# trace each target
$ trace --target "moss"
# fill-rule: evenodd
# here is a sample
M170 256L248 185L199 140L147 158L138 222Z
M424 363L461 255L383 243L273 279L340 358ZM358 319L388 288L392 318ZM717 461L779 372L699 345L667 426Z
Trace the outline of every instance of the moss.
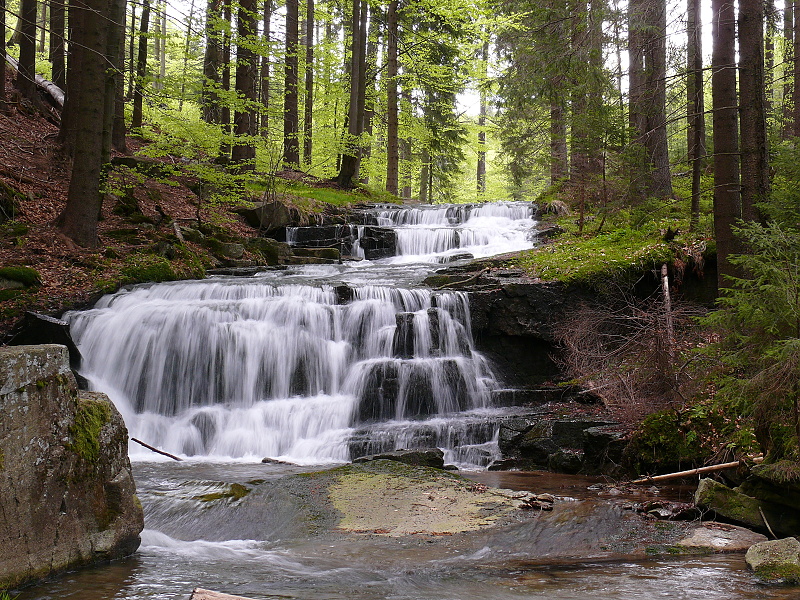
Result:
M3 278L21 283L27 287L33 287L41 285L41 280L38 271L30 267L20 266L13 266L0 268L0 278Z
M13 238L27 234L29 230L29 225L13 220L0 225L0 237L9 238Z
M78 402L77 411L74 422L69 429L72 441L66 445L68 449L74 452L88 462L95 463L100 455L100 435L103 425L107 423L111 416L111 409L105 401L82 398Z
M216 492L195 496L195 499L204 502L211 502L228 499L234 502L240 500L249 494L251 490L243 485L238 483L231 483L225 491Z
M792 564L784 564L782 565L762 565L755 570L755 575L760 579L767 582L781 582L793 585L800 585L800 566Z
M169 261L162 257L150 255L138 255L129 257L121 271L124 276L132 283L141 282L155 282L172 281L178 278Z
M2 289L0 292L0 302L14 299L20 296L24 291L20 289Z

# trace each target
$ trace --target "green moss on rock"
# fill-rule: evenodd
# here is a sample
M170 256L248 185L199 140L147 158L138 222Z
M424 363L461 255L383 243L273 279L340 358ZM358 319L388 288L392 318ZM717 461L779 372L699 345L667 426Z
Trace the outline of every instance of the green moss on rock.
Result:
M88 462L95 463L100 455L100 435L102 428L111 418L111 410L109 405L104 401L86 398L81 398L78 402L77 411L74 422L69 430L72 441L66 447Z
M243 485L238 483L231 483L226 490L195 496L195 499L204 502L211 502L228 499L226 500L236 501L240 500L249 494L251 490Z
M159 256L149 255L137 255L129 258L121 271L123 275L133 282L155 282L172 281L178 278L169 261L165 258Z
M0 278L18 282L27 287L33 287L41 285L41 280L38 271L30 267L20 266L0 267Z

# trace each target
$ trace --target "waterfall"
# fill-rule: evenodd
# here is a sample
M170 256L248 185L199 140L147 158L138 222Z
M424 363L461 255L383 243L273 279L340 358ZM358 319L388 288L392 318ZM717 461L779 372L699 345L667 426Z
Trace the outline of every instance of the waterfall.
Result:
M488 364L473 348L466 294L365 285L352 289L352 300L344 304L332 285L281 284L266 277L144 285L103 298L92 310L68 313L72 332L86 360L82 371L97 389L108 392L120 408L133 435L177 454L234 457L271 457L310 462L350 460L349 439L355 428L381 421L403 422L450 415L488 406L491 391L496 385Z

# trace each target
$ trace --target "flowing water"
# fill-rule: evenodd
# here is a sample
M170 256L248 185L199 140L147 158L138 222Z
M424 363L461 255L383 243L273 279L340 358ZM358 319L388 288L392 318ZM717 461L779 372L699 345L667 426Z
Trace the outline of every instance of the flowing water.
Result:
M273 270L248 278L216 277L203 281L137 286L102 299L92 310L66 315L85 360L82 371L94 388L108 393L124 416L132 436L187 458L182 464L160 459L138 446L131 446L133 467L147 522L138 555L103 568L83 570L24 591L19 600L38 598L182 598L197 586L259 598L346 599L512 599L535 598L681 599L790 598L781 590L765 590L752 583L739 556L671 560L609 561L590 551L565 560L564 544L576 536L558 537L520 527L453 538L388 540L379 536L328 535L311 538L291 528L286 506L267 506L257 518L210 510L200 498L233 483L254 484L347 461L360 454L393 448L440 446L448 459L489 484L567 496L556 513L558 522L581 527L587 536L612 535L616 520L626 518L617 504L580 497L588 482L579 479L515 474L491 474L480 470L497 456L497 409L492 407L492 392L502 386L471 339L468 298L462 293L416 287L440 261L465 253L479 257L533 246L534 208L527 203L375 209L378 225L397 229L397 256L382 260ZM295 465L261 464L263 457L291 462Z

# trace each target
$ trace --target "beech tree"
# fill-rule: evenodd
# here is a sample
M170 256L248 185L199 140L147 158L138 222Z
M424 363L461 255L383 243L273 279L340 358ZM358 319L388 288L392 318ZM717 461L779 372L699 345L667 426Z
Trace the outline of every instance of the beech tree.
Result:
M398 194L399 162L399 130L398 71L398 0L391 0L387 10L387 29L386 74L387 114L387 137L386 142L387 158L386 190L393 194Z
M300 162L299 133L299 120L298 105L299 101L298 84L298 40L299 36L298 27L299 11L298 0L287 0L286 7L286 27L284 89L284 112L283 163L288 168L296 168Z
M36 101L37 88L35 82L36 25L37 11L37 0L20 0L19 29L20 33L19 48L19 67L16 82L16 87L25 98Z
M701 4L700 0L687 0L687 13L688 17L687 30L688 41L687 48L687 150L688 158L692 171L692 190L690 216L690 225L692 229L696 229L699 222L700 213L701 177L706 155L706 137L704 99L705 93L703 71Z
M237 41L236 80L236 90L238 98L243 102L242 106L236 110L234 118L234 133L237 137L232 150L232 161L237 164L239 168L253 169L256 152L253 137L256 133L255 126L256 121L254 104L257 100L257 59L254 51L256 28L256 0L239 0L239 8L237 18L238 36Z
M131 128L141 128L143 123L143 94L147 69L148 39L150 12L150 4L149 0L143 0L143 7L140 21L139 36L139 42L136 66L136 82L134 86L133 105L131 123Z

